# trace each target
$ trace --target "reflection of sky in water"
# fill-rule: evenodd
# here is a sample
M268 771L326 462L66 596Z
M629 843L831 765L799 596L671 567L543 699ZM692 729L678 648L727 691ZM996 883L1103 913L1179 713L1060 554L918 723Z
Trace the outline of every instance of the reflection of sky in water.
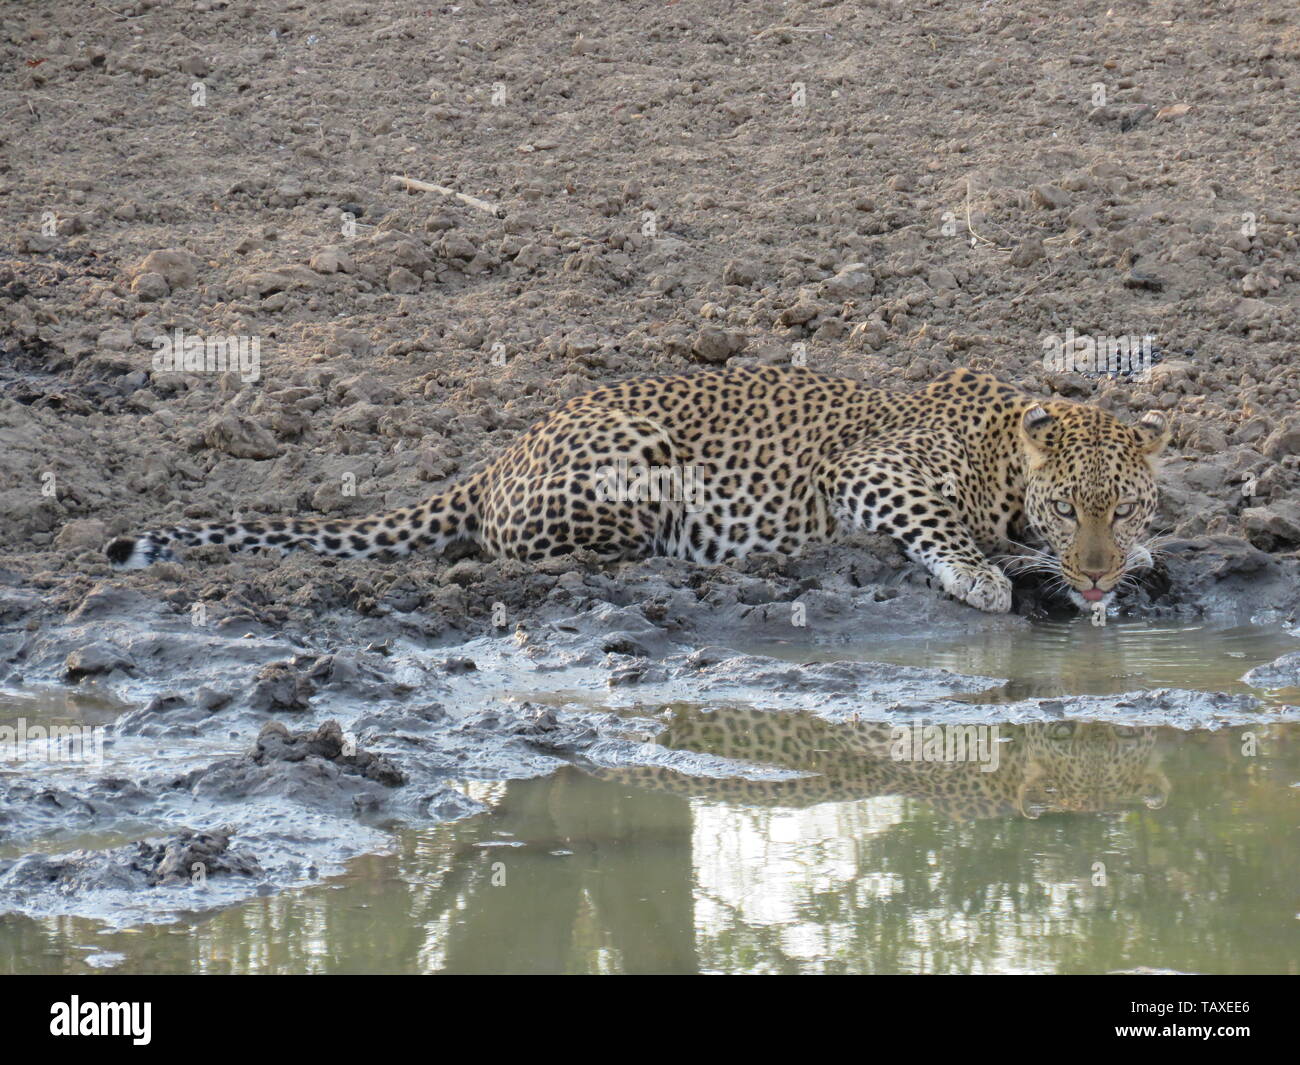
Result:
M775 943L768 966L758 961L754 971L826 971L828 959L838 959L848 971L870 971L870 960L844 948L855 939L852 915L898 898L904 884L900 875L861 870L860 840L886 833L908 819L907 800L885 797L849 803L831 803L799 811L744 811L708 802L692 803L695 868L695 922L706 970L710 956L707 945L743 926L749 938ZM1069 936L1106 911L1107 893L1091 889L1091 861L1081 856L1076 870L1061 854L1035 854L1035 912L1025 914L1011 895L989 898L978 913L961 913L939 906L910 908L904 957L906 971L1029 972L1054 971L1057 958L1053 937ZM849 919L811 920L817 897L841 896L848 900ZM935 893L943 890L939 868L947 847L928 853L926 887ZM1113 849L1123 849L1128 832L1117 826L1096 858L1114 865Z

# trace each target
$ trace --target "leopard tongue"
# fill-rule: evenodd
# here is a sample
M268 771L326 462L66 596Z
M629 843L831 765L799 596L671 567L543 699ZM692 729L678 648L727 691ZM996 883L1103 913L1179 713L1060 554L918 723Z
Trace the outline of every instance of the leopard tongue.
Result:
M1085 600L1091 602L1097 602L1103 599L1104 594L1100 589L1094 588L1083 591L1080 593Z

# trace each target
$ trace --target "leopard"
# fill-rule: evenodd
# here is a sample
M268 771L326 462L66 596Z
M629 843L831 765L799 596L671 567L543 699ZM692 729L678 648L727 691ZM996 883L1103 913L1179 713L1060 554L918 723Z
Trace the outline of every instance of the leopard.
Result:
M952 597L986 612L1009 612L1015 568L1040 572L1080 611L1107 609L1123 584L1153 560L1143 538L1157 508L1156 459L1171 435L1162 414L1150 410L1131 426L1100 406L1035 396L989 373L955 368L914 392L897 391L799 366L759 365L633 378L595 388L560 405L480 469L419 503L360 518L294 517L178 524L111 539L103 548L113 566L130 571L175 558L175 548L221 544L233 550L302 548L343 559L406 555L419 549L442 551L466 541L488 556L536 563L583 551L598 564L665 555L716 565L760 552L794 555L808 546L866 532L888 535Z
M921 743L910 738L912 726L849 717L833 721L807 712L779 711L732 705L707 707L679 703L661 709L662 730L653 739L653 746L706 754L751 767L795 770L801 775L776 778L751 771L725 775L692 774L654 762L630 767L583 767L588 774L637 789L750 806L796 808L882 796L896 796L921 800L937 813L955 821L1008 817L1036 820L1043 816L1122 812L1135 806L1157 811L1166 805L1172 787L1162 768L1156 727L1094 720L1066 720L997 725L991 742L997 746L996 758L924 759ZM987 754L972 741L964 750Z

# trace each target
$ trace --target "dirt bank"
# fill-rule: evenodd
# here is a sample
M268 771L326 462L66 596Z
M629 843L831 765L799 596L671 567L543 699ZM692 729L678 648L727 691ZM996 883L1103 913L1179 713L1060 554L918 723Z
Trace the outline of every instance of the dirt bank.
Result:
M411 502L476 468L561 399L613 377L729 361L790 361L908 388L958 363L993 369L1026 387L1099 402L1121 413L1166 410L1176 432L1158 524L1193 570L1175 603L1203 598L1207 574L1269 577L1300 548L1300 369L1297 365L1296 32L1279 1L1224 15L1161 3L1139 10L988 3L919 11L906 4L574 4L547 17L483 2L426 10L332 2L270 10L248 3L168 6L142 0L119 9L10 5L0 77L7 148L0 172L5 235L0 251L0 474L0 558L67 606L108 571L96 552L106 536L180 518L361 512ZM417 610L472 630L511 589L525 602L574 577L490 567L493 595L440 563L282 569L246 561L117 579L220 622L233 616ZM1154 336L1151 372L1112 379L1046 369L1043 340L1070 330L1087 336ZM154 338L182 336L256 338L258 365L221 373L156 370ZM504 218L440 194L395 188L391 174L417 176L492 203Z

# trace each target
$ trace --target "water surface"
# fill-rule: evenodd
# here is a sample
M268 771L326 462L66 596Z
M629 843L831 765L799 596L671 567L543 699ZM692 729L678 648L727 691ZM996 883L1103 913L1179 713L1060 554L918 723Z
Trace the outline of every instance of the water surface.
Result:
M406 827L394 833L392 852L356 858L344 874L312 887L175 923L107 933L92 919L0 917L0 972L400 972L1091 973L1146 967L1213 973L1300 972L1299 850L1300 724L1269 723L1208 732L1072 721L997 728L998 764L900 761L890 755L887 726L855 721L835 725L804 715L684 705L642 708L668 723L657 744L737 759L734 779L699 778L666 769L603 770L577 763L547 778L520 781L451 781L490 806L488 813L451 824ZM1046 623L1018 640L905 641L873 645L871 658L1011 677L1003 698L1172 686L1237 692L1241 673L1298 645L1282 631L1112 624L1108 629ZM766 647L792 658L869 657L856 647ZM743 776L748 763L799 771L798 779L755 781ZM57 848L123 843L127 833L58 841Z

